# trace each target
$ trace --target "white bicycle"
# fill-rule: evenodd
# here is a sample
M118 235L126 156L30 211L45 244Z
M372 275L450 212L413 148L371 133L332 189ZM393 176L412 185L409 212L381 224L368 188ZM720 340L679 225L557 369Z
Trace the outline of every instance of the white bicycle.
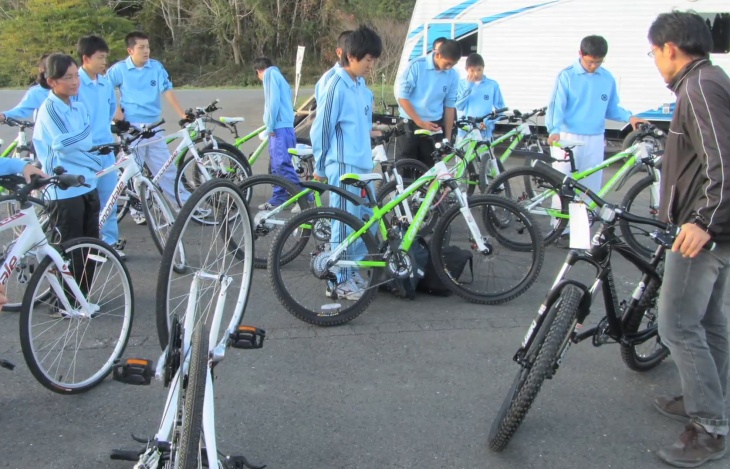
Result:
M34 123L29 121L20 121L7 117L4 122L4 124L10 127L18 127L18 133L15 139L0 153L0 157L29 158L31 161L36 159L35 152L31 140L28 139L26 133L26 129L31 129L34 127ZM0 145L3 143L0 140Z
M253 240L250 216L240 190L229 180L213 180L203 184L192 195L179 214L164 252L158 279L157 312L158 333L163 352L155 367L150 360L129 359L115 368L115 380L131 384L149 384L153 375L169 387L161 423L154 437L144 441L145 447L137 451L113 451L111 458L137 462L134 468L164 468L187 469L203 467L214 468L255 468L242 456L222 456L218 450L215 433L213 370L223 359L228 348L250 349L261 348L265 337L265 331L240 324L249 297L253 267ZM195 212L208 209L217 223L202 225L195 220ZM178 260L180 248L185 250L185 275L178 275L172 267ZM236 240L236 249L231 249L231 240ZM228 325L221 331L222 324Z
M44 202L30 197L30 193L52 183L61 189L82 186L84 177L65 174L63 168L55 168L55 175L48 178L36 178L26 185L23 177L7 176L0 178L0 184L14 193L4 201L13 200L17 208L14 215L0 221L0 232L24 227L21 235L6 249L0 276L0 284L5 285L21 261L33 251L37 266L27 283L21 307L20 328L21 348L26 362L32 374L43 386L57 393L74 394L86 391L98 384L109 374L126 347L133 321L133 292L129 273L117 254L110 246L96 238L78 238L65 241L58 247L49 243L36 210Z

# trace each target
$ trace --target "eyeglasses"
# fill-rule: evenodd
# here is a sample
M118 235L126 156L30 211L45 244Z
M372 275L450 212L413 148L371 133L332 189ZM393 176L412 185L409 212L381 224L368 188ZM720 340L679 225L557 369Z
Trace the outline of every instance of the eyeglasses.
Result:
M586 64L586 65L593 66L601 66L605 61L605 59L596 61L586 60L585 58L583 59Z
M647 53L648 58L649 57L654 57L656 53L656 51L662 49L661 47L655 47Z

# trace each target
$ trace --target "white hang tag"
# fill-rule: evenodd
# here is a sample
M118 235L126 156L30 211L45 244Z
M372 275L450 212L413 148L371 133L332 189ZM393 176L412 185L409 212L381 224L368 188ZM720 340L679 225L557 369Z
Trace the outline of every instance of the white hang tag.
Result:
M569 205L569 217L570 240L569 245L571 249L580 249L587 250L591 248L590 237L590 226L587 208L586 204L581 202L571 202Z

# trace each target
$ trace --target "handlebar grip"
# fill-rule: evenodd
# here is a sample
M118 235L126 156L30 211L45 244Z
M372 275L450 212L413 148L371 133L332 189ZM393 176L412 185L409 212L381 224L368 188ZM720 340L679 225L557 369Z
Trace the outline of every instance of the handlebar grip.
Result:
M63 174L58 176L57 177L57 185L62 188L75 187L79 187L85 184L85 178L83 175Z
M152 130L159 126L164 124L165 122L165 118L161 119L157 122L146 126L144 126L144 130Z
M493 111L492 112L493 115L499 114L505 112L509 110L509 108L507 107L502 107L504 108L500 108Z

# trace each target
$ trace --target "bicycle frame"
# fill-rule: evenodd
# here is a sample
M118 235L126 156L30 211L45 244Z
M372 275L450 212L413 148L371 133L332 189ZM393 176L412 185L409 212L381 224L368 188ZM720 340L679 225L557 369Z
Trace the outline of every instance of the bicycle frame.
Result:
M603 198L608 193L612 191L617 184L625 178L634 167L640 165L642 160L649 156L647 148L647 144L643 142L638 142L627 149L605 160L597 166L581 172L574 173L571 178L578 181L606 168L619 161L626 160L625 162L617 172L597 193L599 197ZM569 214L561 212L561 208L543 208L538 206L547 199L558 194L555 190L551 189L530 200L530 204L525 204L525 208L531 213L538 214L546 214L555 218L569 218ZM652 167L652 175L655 181L652 187L652 196L655 200L659 200L660 171ZM588 210L596 210L597 204L591 200L588 204Z
M158 190L156 184L143 175L141 165L136 161L137 156L131 153L127 153L112 165L105 169L96 173L97 178L123 170L122 174L119 178L109 199L101 211L99 219L99 227L100 231L111 215L116 213L116 205L119 198L127 189L128 182L132 180L134 190L138 195L143 184L149 190ZM165 216L171 220L175 220L175 214L171 212L166 203L160 209L165 211Z
M18 133L16 137L0 155L0 157L13 157L16 149L20 150L28 147L28 140L23 128L21 128Z
M352 233L333 250L328 260L328 265L368 267L386 267L386 261L339 261L338 257L377 222L379 226L381 237L387 240L387 228L383 220L384 215L412 195L421 187L430 182L426 195L412 221L399 246L400 250L408 252L415 239L442 184L442 180L453 180L453 176L448 170L443 161L440 161L425 174L415 181L393 200L382 207L373 207L373 215L360 230ZM461 212L480 251L486 251L487 249L475 221L468 211L468 203L458 186L450 188L456 195L461 207Z
M595 335L599 325L579 333L578 330L590 312L590 306L599 291L603 293L609 337L626 345L637 345L656 335L656 326L640 333L624 334L624 322L616 290L611 263L611 252L616 252L636 267L642 272L642 276L633 292L624 312L623 317L629 317L631 312L637 306L651 280L662 280L656 269L663 258L665 246L659 245L651 262L647 261L633 250L614 234L616 226L603 224L601 229L595 235L592 242L592 248L588 251L571 250L539 309L537 314L513 359L524 367L526 355L535 337L535 332L540 329L545 319L545 315L558 299L564 287L568 285L573 285L581 289L584 293L578 312L576 325L571 343L577 343ZM597 270L594 282L589 286L579 281L565 278L567 274L577 263L582 261L589 264Z
M46 236L43 232L40 221L34 207L27 203L19 212L0 221L0 231L10 230L16 227L26 227L14 243L13 247L5 258L0 275L0 284L5 285L12 274L18 261L34 248L36 257L39 263L47 256L51 258L58 271L63 275L64 281L73 294L75 299L79 304L81 308L73 308L70 303L59 280L54 276L50 275L46 277L51 288L69 316L75 318L91 318L93 311L69 269L68 263L64 261L59 252L49 245Z
M244 136L236 139L234 143L234 146L240 149L242 145L260 134L266 130L266 126L262 126ZM250 165L253 166L256 161L263 151L268 145L269 139L268 134L249 157L248 160Z
M153 177L151 182L158 186L161 178L165 172L178 158L183 152L190 151L197 162L200 163L201 158L191 137L190 129L193 125L188 125L173 134L159 138L167 140L169 138L176 139L181 137L183 139L160 169ZM199 164L199 168L206 182L212 178L204 165ZM136 145L135 148L146 146L158 140L154 140Z

